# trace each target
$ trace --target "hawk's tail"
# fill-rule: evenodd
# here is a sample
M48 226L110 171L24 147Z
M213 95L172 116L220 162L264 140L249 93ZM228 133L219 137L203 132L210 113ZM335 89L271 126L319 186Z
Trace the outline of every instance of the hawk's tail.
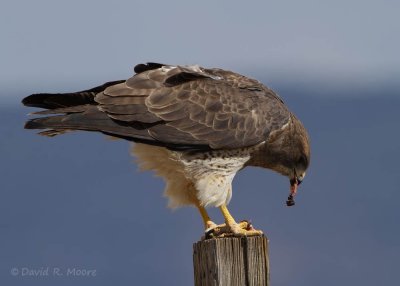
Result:
M23 99L22 102L25 106L36 107L48 109L52 109L68 107L83 105L88 104L97 104L94 100L94 96L98 93L103 91L109 86L120 83L124 82L124 80L109 82L91 89L73 93L52 94L48 93L33 94Z
M45 131L39 133L40 135L53 136L74 130L99 131L108 134L108 133L123 136L127 135L128 127L117 124L104 113L98 110L94 98L96 94L103 91L109 86L123 82L123 80L107 83L91 89L74 93L52 94L44 93L31 95L23 99L22 103L27 106L45 108L46 110L32 113L40 115L51 115L51 116L32 119L26 122L25 129L45 129Z
M97 131L109 135L130 140L144 140L148 139L147 129L133 128L133 125L123 125L110 118L107 114L98 110L97 106L93 105L80 105L80 106L42 111L34 114L52 114L52 116L31 119L25 123L25 129L45 129L38 134L52 137L53 136L76 130L91 131Z
M57 115L32 119L26 122L25 127L27 129L46 129L46 131L39 133L40 135L53 136L64 133L71 130L76 130L99 131L110 126L112 122L106 115L97 110L96 106L88 105L82 105L72 108L65 108L42 111L35 114L52 114L56 113L62 115Z

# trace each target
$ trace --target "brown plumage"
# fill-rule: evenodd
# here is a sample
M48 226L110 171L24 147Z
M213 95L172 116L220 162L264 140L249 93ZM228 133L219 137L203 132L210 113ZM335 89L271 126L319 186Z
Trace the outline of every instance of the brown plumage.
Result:
M235 173L242 168L248 165L258 166L274 170L288 177L291 181L291 195L295 194L298 185L303 178L309 163L310 153L308 135L302 124L288 109L276 93L256 80L248 78L233 72L220 69L208 69L197 66L173 66L154 63L136 65L135 70L136 74L127 80L114 81L86 91L64 94L35 94L24 98L23 104L47 109L35 114L51 116L32 119L25 124L26 129L46 129L39 134L52 136L75 130L95 131L147 145L137 145L134 151L145 168L154 170L166 179L167 183L167 193L173 206L192 204L199 208L207 225L208 217L204 216L204 206L211 205L223 207L228 203L231 195L231 182ZM236 234L256 234L252 230L234 227L226 216L230 231ZM176 185L172 191L168 189L172 185Z

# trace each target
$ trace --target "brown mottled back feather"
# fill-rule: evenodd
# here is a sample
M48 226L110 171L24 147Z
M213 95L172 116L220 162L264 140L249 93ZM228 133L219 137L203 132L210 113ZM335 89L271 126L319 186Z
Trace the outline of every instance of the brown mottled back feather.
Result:
M48 95L45 99L38 95L33 95L24 100L23 104L53 109L59 107L51 112L45 111L40 114L65 113L59 117L52 117L31 120L32 124L27 123L27 128L62 130L68 129L97 131L135 141L145 141L152 144L177 148L194 148L231 149L252 146L266 140L271 132L278 130L288 122L290 114L283 102L274 92L257 81L232 72L219 69L205 69L198 66L172 66L153 63L142 64L135 67L137 74L125 81L119 81L90 90L91 101L78 100L82 93L71 94L63 95ZM140 130L138 126L145 126Z

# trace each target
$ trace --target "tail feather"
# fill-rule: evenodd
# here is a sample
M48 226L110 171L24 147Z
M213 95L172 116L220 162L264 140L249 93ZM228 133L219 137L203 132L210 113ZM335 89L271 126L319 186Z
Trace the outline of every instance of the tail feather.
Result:
M33 94L23 99L22 103L27 106L43 108L50 109L69 107L88 104L97 104L94 100L94 96L98 93L103 91L109 86L120 83L124 82L124 80L120 80L118 81L108 82L100 86L94 87L94 88L78 92L70 93L59 93L55 94L47 93Z
M38 134L51 137L71 131L79 130L101 132L107 135L132 141L153 144L157 144L151 136L147 130L159 122L147 123L129 121L120 121L113 118L98 108L98 104L94 100L95 95L105 90L107 87L124 82L123 80L106 83L100 86L84 91L72 93L54 94L44 93L31 95L23 99L22 103L27 106L37 107L46 109L42 111L34 112L35 115L51 115L49 116L36 118L28 120L25 124L25 129L36 129L43 130ZM151 64L148 68L155 68Z
M78 105L80 106L76 106L61 108L50 109L34 112L30 113L33 115L43 115L58 114L77 113L86 111L90 106L91 105Z
M149 139L149 134L146 129L134 128L134 126L128 124L122 125L109 117L104 113L98 110L96 106L88 106L85 112L66 114L32 119L26 122L25 129L44 129L46 130L38 134L49 136L53 136L65 133L69 131L77 130L90 131L96 131L122 138L130 138L130 140L140 139L147 140Z

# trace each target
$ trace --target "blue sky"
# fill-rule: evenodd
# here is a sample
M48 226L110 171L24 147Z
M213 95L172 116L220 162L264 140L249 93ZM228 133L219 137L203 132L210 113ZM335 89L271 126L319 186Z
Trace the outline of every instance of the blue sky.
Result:
M0 34L3 38L1 48L0 85L9 89L20 89L28 93L32 90L67 90L70 86L83 88L115 78L124 78L131 75L134 63L152 61L222 67L235 70L254 76L264 75L270 83L290 78L312 85L318 80L331 85L339 81L351 85L354 81L359 85L367 83L372 84L383 81L396 85L400 72L400 40L397 36L400 32L400 26L397 13L400 9L400 2L385 0L381 1L359 0L318 1L314 0L294 1L254 1L250 3L239 1L112 1L60 1L42 0L34 1L18 0L14 1L4 0L0 13Z
M254 168L244 170L235 178L231 211L239 219L246 218L265 231L270 240L271 278L274 286L295 285L394 285L397 281L397 263L400 247L399 213L397 204L400 136L398 130L400 98L399 77L400 73L399 1L254 1L250 2L204 1L193 3L186 1L6 1L0 10L0 34L2 38L0 62L0 137L0 284L9 285L146 285L190 285L192 281L191 246L202 235L202 224L196 210L188 208L170 212L166 207L166 200L162 197L163 183L151 174L138 172L126 141L109 141L102 135L82 132L51 138L44 138L22 128L27 113L34 110L20 106L20 100L31 93L72 91L92 87L107 81L130 77L137 62L156 61L175 64L199 64L209 67L223 67L257 78L278 92L309 130L312 146L312 163L306 179L301 186L295 208L286 208L284 203L288 193L287 179L268 171ZM42 267L96 269L97 277L26 277L10 275L10 270L24 268L37 269ZM222 216L215 210L210 212L220 222Z

